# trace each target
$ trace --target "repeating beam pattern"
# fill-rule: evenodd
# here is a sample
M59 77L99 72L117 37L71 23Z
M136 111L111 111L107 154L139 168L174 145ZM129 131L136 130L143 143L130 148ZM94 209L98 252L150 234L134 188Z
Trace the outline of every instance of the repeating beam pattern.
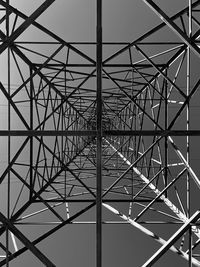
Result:
M96 42L74 43L67 42L40 24L35 20L56 0L45 0L29 17L11 4L9 0L0 0L0 58L4 73L0 81L0 111L5 116L0 116L0 145L3 152L0 161L0 193L4 200L0 207L0 266L9 266L9 262L14 260L28 250L46 266L59 266L36 246L64 226L82 224L96 224L96 267L103 267L102 240L103 233L102 225L128 223L156 241L163 246L142 266L151 266L158 261L164 253L170 250L178 257L182 257L188 266L200 266L199 257L200 230L199 225L199 191L200 187L199 166L192 160L193 150L200 137L199 114L200 80L199 76L200 56L199 42L200 34L200 1L188 1L188 6L171 17L158 5L152 0L143 0L159 17L163 22L130 43L102 42L102 0L96 0ZM103 51L108 51L113 44L117 50L104 58ZM35 225L46 226L46 232L36 231ZM25 36L26 31L35 31L35 38ZM169 224L175 226L173 235L168 229ZM85 46L89 46L95 53L85 52ZM151 229L154 224L159 225L157 233ZM95 217L94 221L90 219L91 214Z

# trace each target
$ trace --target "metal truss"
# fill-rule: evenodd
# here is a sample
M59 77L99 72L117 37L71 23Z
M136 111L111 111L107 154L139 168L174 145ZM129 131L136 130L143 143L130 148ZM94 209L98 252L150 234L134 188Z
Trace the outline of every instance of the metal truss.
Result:
M151 0L143 0L162 20L159 25L130 43L110 43L102 42L102 0L96 0L97 26L96 43L71 43L67 42L35 21L55 0L46 0L29 16L9 4L9 0L0 0L0 60L5 72L0 81L0 105L1 111L0 126L1 165L0 172L0 192L2 201L0 213L0 266L7 265L28 250L45 266L61 266L41 251L37 245L62 228L72 225L88 223L96 223L96 267L103 267L102 242L102 225L107 223L120 224L129 224L162 246L142 266L153 266L169 250L185 260L185 266L200 266L199 253L200 234L199 221L199 200L200 180L198 176L199 166L192 161L193 151L199 142L200 130L198 123L199 76L200 56L199 40L200 34L200 1L189 1L187 7L171 17ZM115 46L116 52L104 58L102 53L111 46ZM34 31L34 37L26 39L26 30ZM88 47L97 52L95 56L83 51ZM35 226L46 226L46 231L36 230ZM88 211L95 216L95 220L87 219ZM174 232L168 231L169 226L174 225Z

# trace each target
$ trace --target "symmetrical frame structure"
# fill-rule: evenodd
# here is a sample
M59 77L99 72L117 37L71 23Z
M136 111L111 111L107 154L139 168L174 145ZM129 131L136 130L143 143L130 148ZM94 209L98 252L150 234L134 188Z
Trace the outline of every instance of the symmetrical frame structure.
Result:
M142 0L162 19L161 24L130 43L110 43L102 42L102 0L97 0L97 31L95 43L68 43L35 21L55 0L46 0L29 16L10 5L9 0L0 0L0 58L4 73L0 80L1 122L0 136L1 148L0 191L2 202L0 213L0 247L2 251L0 266L7 265L17 257L29 249L45 266L60 266L46 256L36 245L60 229L69 224L94 223L86 218L89 210L96 215L96 267L102 267L102 224L126 222L161 244L161 248L141 266L151 266L158 261L163 254L169 250L186 260L186 266L200 266L199 253L200 234L199 221L199 200L200 180L198 176L198 164L192 161L193 151L197 145L200 134L197 117L200 80L199 74L200 58L199 40L200 36L200 0L194 1L189 0L187 7L171 17L152 0ZM36 231L23 231L23 225L30 228L36 225L47 226L46 232ZM118 51L103 59L103 52L113 44ZM28 27L34 32L34 41L25 39ZM85 46L97 52L95 57L84 51ZM172 235L168 228L171 224L177 227ZM158 233L150 228L155 225L163 225L156 228Z

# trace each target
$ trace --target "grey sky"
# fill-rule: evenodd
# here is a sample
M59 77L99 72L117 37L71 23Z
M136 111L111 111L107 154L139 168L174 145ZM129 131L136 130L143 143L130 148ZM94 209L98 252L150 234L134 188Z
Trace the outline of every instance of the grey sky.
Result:
M95 13L96 7L95 0L56 0L52 5L37 21L51 30L68 42L91 42L95 41L95 34L96 17ZM109 42L122 41L129 42L135 39L162 21L146 6L142 0L103 0L103 40ZM81 225L70 225L59 231L49 238L49 241L41 243L38 247L54 262L59 262L58 267L95 267L95 226ZM103 225L103 267L120 267L124 266L137 267L144 263L154 252L159 246L153 244L156 243L129 225ZM38 0L10 0L11 4L18 9L27 14L30 14L43 2ZM187 0L154 1L170 15L172 15L186 6ZM39 262L35 265L36 259L28 252L9 265L12 267L30 266L28 267L42 266ZM186 266L186 262L169 252L170 260L166 262L166 256L155 265L155 267L167 267L171 264L178 266ZM36 38L33 33L28 29L23 37L32 40ZM169 225L169 231L173 232L175 228ZM152 226L152 231L157 230L156 226ZM5 76L2 68L1 76ZM37 226L31 230L36 230ZM29 229L24 230L29 232ZM106 216L109 214L105 212ZM45 230L41 228L40 231Z

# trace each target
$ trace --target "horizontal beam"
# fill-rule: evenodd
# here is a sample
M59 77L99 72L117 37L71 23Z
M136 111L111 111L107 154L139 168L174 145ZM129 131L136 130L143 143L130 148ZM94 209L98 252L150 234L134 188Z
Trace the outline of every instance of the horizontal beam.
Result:
M102 67L127 67L131 68L133 67L138 68L136 67L149 68L153 68L152 65L153 64L143 63L137 63L133 64L129 63L118 63L110 64L106 63L108 64L103 64ZM63 66L68 67L93 67L96 65L92 64L88 64L80 63L81 64L70 63L64 64L66 63L60 64L56 63L54 64L47 64L46 63L45 68L56 67L64 68L63 67ZM158 67L165 67L166 65L167 64L163 64L159 63L161 64L154 64ZM34 63L32 64L37 67L40 67L44 64Z
M94 202L94 199L69 199L65 198L67 199L45 199L45 202L54 203L67 203L71 202L76 203L90 203ZM143 199L145 198L139 199L141 198L135 199L121 199L117 198L119 199L102 199L102 202L105 203L110 203L119 202L124 203L137 202L135 203L148 202L148 203L153 199ZM36 203L41 202L41 200L35 200L32 202ZM158 199L154 202L163 202L163 200L159 199Z
M103 131L103 136L200 136L200 130L105 130L107 131ZM59 131L53 130L9 130L11 131L5 130L0 130L0 136L34 136L86 136L96 136L98 131L94 130L69 130L63 131L65 130L57 130Z

